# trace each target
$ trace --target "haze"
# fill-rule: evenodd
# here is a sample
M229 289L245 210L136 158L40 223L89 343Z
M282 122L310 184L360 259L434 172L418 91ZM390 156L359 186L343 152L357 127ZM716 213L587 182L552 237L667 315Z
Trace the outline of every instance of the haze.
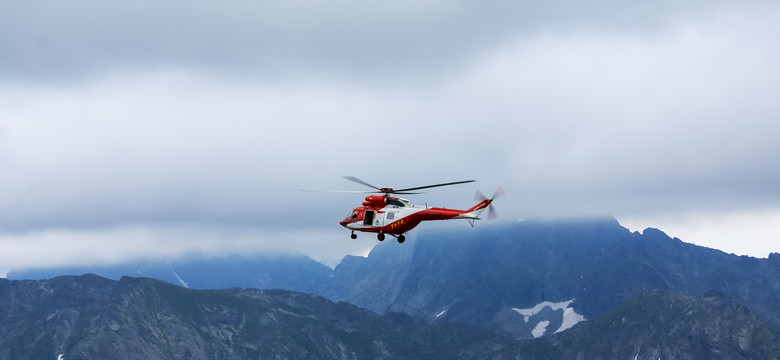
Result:
M268 252L303 253L333 266L344 254L365 254L377 241L367 233L354 240L337 222L362 201L362 194L301 193L300 189L364 190L341 177L353 175L376 185L399 188L470 179L479 181L407 197L414 202L460 208L470 207L475 189L489 194L500 184L508 193L495 204L502 220L612 216L634 231L655 226L684 241L759 258L780 250L780 106L776 98L780 91L780 5L776 1L610 2L413 2L369 3L357 1L211 2L190 1L111 3L87 0L67 2L3 2L0 12L0 273L21 268L176 257L191 254L217 255ZM445 224L471 231L466 221Z

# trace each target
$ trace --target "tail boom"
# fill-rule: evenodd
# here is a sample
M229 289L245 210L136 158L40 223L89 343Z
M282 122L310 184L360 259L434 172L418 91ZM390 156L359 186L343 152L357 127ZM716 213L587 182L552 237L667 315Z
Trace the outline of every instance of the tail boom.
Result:
M484 210L492 203L492 199L484 199L472 207L466 210L459 215L452 219L470 219L475 220L480 219L479 217Z

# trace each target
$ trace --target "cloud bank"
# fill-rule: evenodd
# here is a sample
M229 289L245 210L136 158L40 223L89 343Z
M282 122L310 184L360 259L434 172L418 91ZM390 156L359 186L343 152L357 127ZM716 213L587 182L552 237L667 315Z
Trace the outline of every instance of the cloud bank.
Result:
M478 183L432 191L411 200L450 207L468 207L476 187L486 193L501 184L509 194L497 204L503 219L610 215L661 228L657 219L693 219L704 214L714 217L780 213L780 121L780 109L773 95L780 92L778 5L768 2L734 2L627 4L560 2L545 4L491 2L475 4L445 2L377 4L351 2L262 4L235 2L216 6L206 2L110 4L83 1L34 7L26 3L3 4L0 19L0 53L0 85L0 230L6 263L29 257L30 245L55 250L79 237L112 244L135 244L133 249L104 247L94 254L68 254L70 261L118 261L123 257L168 256L209 249L196 244L162 252L158 244L182 242L204 228L213 242L256 236L252 251L300 251L321 258L337 258L344 253L361 253L374 244L364 237L330 252L331 241L341 241L336 222L362 198L343 194L314 194L297 191L302 188L353 189L341 176L354 175L380 186L406 187L475 178ZM731 251L766 257L767 240L745 241ZM300 243L300 231L322 234L326 240ZM714 236L698 227L690 233L699 244Z

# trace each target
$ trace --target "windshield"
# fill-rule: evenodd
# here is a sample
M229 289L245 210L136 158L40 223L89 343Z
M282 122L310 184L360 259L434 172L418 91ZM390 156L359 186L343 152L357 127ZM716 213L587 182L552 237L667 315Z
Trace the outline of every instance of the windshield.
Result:
M387 199L386 197L386 203L392 205L394 205L400 207L404 207L405 205L403 202L398 199L388 197Z

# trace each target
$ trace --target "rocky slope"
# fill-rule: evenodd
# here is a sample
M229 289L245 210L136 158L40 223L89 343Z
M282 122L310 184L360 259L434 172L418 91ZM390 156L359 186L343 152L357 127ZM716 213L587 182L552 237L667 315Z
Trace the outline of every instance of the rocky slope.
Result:
M382 313L386 311L402 312L433 322L458 322L478 325L526 338L534 336L533 332L541 322L549 322L548 329L561 329L568 315L581 315L587 319L594 319L630 298L639 291L651 289L666 289L699 296L713 289L739 300L780 325L780 256L773 254L768 260L733 255L672 239L659 230L647 229L642 233L633 233L619 225L614 219L584 221L556 222L525 221L520 223L463 230L427 232L421 230L416 240L400 245L396 243L381 243L365 258L348 258L335 268L333 281L320 283L313 291L338 301L345 301ZM533 316L527 317L522 312L536 309Z
M106 358L142 359L298 359L505 358L517 352L515 343L486 331L458 325L432 326L420 320L399 314L378 315L345 303L336 304L317 296L278 290L190 290L152 279L122 278L119 282L90 275L76 277L70 276L38 281L11 281L0 278L0 359L56 359L61 355L68 360Z
M696 297L663 291L641 291L623 304L594 320L581 322L565 332L531 340L514 341L487 331L456 324L431 325L407 315L390 313L381 316L345 303L335 303L318 296L279 290L190 290L153 279L127 278L115 281L91 275L36 281L18 281L0 280L0 359L85 359L108 358L137 359L493 359L777 359L780 354L780 334L769 322L740 303L721 294Z
M525 352L535 354L538 359L653 359L780 359L780 334L767 320L757 315L742 304L716 292L701 298L656 290L640 292L625 303L596 320L584 322L565 332L545 339L538 339Z

